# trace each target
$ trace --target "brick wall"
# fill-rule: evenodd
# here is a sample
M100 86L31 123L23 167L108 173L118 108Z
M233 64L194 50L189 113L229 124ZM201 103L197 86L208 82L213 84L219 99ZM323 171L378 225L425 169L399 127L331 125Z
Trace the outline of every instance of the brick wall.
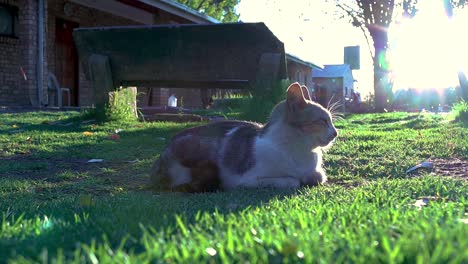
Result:
M158 106L167 106L169 95L170 97L170 89L164 88L151 88L153 89L146 87L138 87L137 102L137 106L139 107Z
M187 108L201 108L202 106L201 96L200 89L191 89L179 88L177 89L171 89L170 93L175 95L178 99L178 106L179 106Z
M37 70L36 66L37 56L37 0L0 0L0 3L4 3L18 7L18 38L0 37L0 105L5 106L38 106L37 93ZM28 76L26 81L20 73L20 66Z
M18 38L0 37L0 106L38 106L37 89L37 21L38 11L37 0L0 0L0 3L5 3L18 7L19 25ZM45 6L45 33L44 54L43 97L41 101L44 105L49 103L47 84L47 72L56 73L56 62L55 46L56 22L58 18L77 23L81 27L136 25L140 23L70 2L71 12L65 14L64 9L65 0L44 0ZM80 68L79 71L79 106L89 106L93 104L93 91L89 82ZM181 23L190 23L190 21L159 10L155 15L155 24ZM153 89L153 105L166 105L169 94L169 89L159 88L161 89ZM146 89L139 89L139 101L147 102L149 94L145 93ZM21 66L27 75L27 80L24 80L20 72ZM181 92L187 98L191 94L199 92Z

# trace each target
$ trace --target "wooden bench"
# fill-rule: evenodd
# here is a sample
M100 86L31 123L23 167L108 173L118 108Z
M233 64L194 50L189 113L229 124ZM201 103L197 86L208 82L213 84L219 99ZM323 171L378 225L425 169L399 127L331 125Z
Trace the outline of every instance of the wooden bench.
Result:
M109 92L114 91L117 87L142 86L158 88L241 89L251 89L259 81L275 81L287 78L285 50L283 43L262 23L230 23L228 24L191 25L164 25L88 28L79 28L74 30L73 36L78 51L80 64L86 76L91 82L94 92L93 102L96 106L105 105L109 100Z

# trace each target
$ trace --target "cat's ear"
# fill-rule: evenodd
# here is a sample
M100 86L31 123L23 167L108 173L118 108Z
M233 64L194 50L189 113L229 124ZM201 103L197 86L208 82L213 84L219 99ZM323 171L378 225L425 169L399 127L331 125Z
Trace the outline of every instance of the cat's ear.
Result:
M305 98L306 99L310 101L312 101L311 98L308 88L304 85L301 85L301 90L302 88L303 95Z
M307 104L306 98L305 98L300 84L296 82L292 84L287 88L287 97L286 101L289 108L294 110L295 109L300 108L298 109L303 109Z

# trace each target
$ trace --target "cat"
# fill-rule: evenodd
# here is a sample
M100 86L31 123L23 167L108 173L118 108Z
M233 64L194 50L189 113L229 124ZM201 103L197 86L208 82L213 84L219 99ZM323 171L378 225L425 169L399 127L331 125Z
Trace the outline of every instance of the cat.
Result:
M337 131L332 121L332 115L328 110L311 100L307 87L303 86L296 82L287 87L286 99L275 106L266 125L243 121L220 121L184 130L173 137L169 144L152 167L150 179L153 187L162 190L167 190L189 192L200 192L230 190L240 187L258 187L297 188L303 185L314 186L325 182L327 178L322 166L322 149L330 145L338 135Z

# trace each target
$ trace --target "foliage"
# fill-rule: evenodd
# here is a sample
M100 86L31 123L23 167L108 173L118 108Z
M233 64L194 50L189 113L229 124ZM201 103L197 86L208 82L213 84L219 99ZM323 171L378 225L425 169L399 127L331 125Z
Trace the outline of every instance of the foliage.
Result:
M458 73L458 77L460 86L460 90L461 96L463 100L468 101L468 80L464 72L460 70Z
M97 107L90 109L85 110L83 114L84 118L94 118L101 122L113 121L117 121L124 122L129 121L136 120L137 116L136 110L135 91L131 89L118 89L110 95L110 99L108 104L103 107Z
M176 1L189 7L197 11L205 14L223 22L237 22L239 19L239 14L236 13L235 7L239 4L240 0L176 0Z
M120 122L92 123L82 121L77 112L31 112L0 115L0 252L1 263L284 263L468 263L466 229L467 181L454 178L423 174L420 178L405 175L405 169L429 158L450 159L454 157L468 160L468 139L465 128L438 115L397 113L354 115L336 123L340 134L334 145L324 156L330 184L312 188L304 187L297 191L262 189L200 194L153 193L145 189L149 168L172 136L181 130L198 124ZM108 134L122 128L119 141L109 139ZM86 163L90 158L103 158L103 163Z
M458 102L458 98L459 98L461 94L461 90L459 87L455 88L452 87L444 89L426 89L422 90L413 89L399 90L394 93L394 98L392 101L392 105L390 109L407 110L419 110L424 109L432 111L439 111L439 107L446 108Z
M248 101L242 106L241 115L241 119L258 122L265 123L270 115L271 111L275 105L286 98L286 92L285 87L289 86L291 82L288 80L284 80L280 81L272 81L274 82L266 81L257 83L255 87L253 87L252 92L252 98Z
M249 96L231 96L226 98L222 98L216 99L214 101L213 108L224 109L230 109L241 108L251 100L252 96L248 95Z
M468 125L468 102L461 99L463 100L461 100L453 105L451 113L454 119L463 123L467 123Z

